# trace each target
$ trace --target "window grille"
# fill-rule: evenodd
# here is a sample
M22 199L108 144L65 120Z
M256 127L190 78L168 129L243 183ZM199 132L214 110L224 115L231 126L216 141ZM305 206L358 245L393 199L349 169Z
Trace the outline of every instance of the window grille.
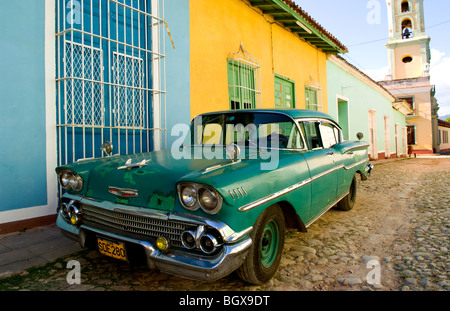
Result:
M237 53L230 53L228 60L228 82L230 106L231 109L245 109L261 107L261 93L260 66L255 57L245 50L242 43Z
M66 41L65 46L64 66L67 79L65 84L64 123L70 125L104 125L103 110L102 85L102 76L101 72L102 64L102 51L97 49L72 42Z
M143 61L142 59L122 54L113 53L114 89L114 103L115 127L131 128L145 128L145 120L144 116L145 112L144 107L144 92L143 87L144 83L143 78L144 78Z
M323 111L322 98L322 90L319 83L312 78L312 76L310 76L310 80L305 83L305 105L306 109L310 110L319 111Z
M58 160L58 165L62 165L82 159L105 156L100 149L103 142L110 141L114 147L113 154L128 154L162 149L167 142L165 96L165 36L166 24L163 17L164 7L164 0L56 0L56 65Z

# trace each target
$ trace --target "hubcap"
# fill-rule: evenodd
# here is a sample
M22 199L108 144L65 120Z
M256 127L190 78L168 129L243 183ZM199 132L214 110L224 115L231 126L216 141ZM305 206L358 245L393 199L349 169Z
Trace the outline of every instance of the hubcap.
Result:
M266 268L268 268L274 263L276 256L278 248L279 238L279 231L277 223L273 220L268 222L263 231L261 242L260 241L261 261L262 265Z

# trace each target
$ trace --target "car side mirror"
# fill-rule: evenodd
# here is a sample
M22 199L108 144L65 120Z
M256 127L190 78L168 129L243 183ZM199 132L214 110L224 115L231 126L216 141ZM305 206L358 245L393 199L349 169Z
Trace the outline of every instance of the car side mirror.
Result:
M239 146L235 144L228 144L226 147L226 153L227 157L231 159L232 162L235 162L236 160L240 156L241 150Z
M360 140L364 137L363 133L359 132L356 134L358 140Z

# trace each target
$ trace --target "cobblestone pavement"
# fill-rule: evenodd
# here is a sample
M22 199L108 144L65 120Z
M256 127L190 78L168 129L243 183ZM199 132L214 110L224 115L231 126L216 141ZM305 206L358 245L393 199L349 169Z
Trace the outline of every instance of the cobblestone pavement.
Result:
M309 227L307 234L291 230L287 232L284 252L280 267L274 278L262 286L251 286L239 280L235 274L212 283L205 283L187 280L150 270L145 266L133 266L101 255L94 251L85 250L57 260L44 266L32 268L19 275L0 280L0 290L60 290L93 291L116 290L124 291L157 290L187 290L208 291L221 290L246 291L279 291L296 290L332 291L339 290L398 291L413 290L448 291L449 281L450 192L450 159L409 159L376 165L369 181L359 183L357 203L353 210L346 212L332 209ZM81 270L81 284L69 284L67 263L72 260L79 261Z

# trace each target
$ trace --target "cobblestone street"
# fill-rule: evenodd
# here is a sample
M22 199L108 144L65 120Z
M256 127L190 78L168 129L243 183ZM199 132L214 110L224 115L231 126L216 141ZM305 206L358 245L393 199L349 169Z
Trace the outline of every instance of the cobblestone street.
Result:
M248 286L234 274L213 283L205 283L187 280L150 270L145 266L133 266L105 257L94 251L85 250L57 260L46 265L29 269L21 274L0 280L0 290L59 290L96 291L110 290L131 291L191 290L204 291L224 290L243 291L295 291L378 290L391 291L422 290L431 291L448 290L450 265L449 249L450 223L450 158L433 158L429 159L409 159L376 164L372 176L368 181L359 183L357 202L354 209L348 212L332 209L309 227L307 234L288 230L281 266L273 279L261 286ZM78 260L81 268L81 284L68 284L67 275L70 270L66 266L70 260Z

